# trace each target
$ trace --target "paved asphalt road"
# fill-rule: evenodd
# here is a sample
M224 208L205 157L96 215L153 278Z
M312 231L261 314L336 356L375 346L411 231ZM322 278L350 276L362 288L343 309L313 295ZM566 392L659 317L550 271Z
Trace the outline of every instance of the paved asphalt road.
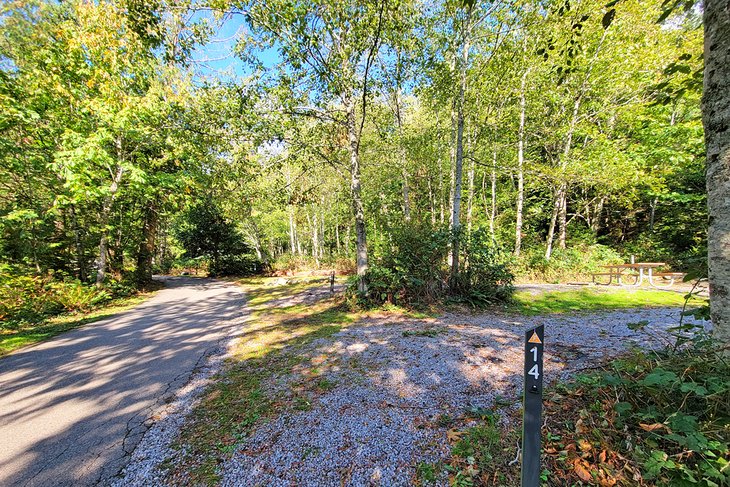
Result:
M170 400L175 390L186 383L198 363L232 333L244 310L243 294L237 287L218 281L189 278L168 278L164 289L151 299L130 311L61 335L47 342L20 351L0 360L0 486L66 486L105 485L126 463L130 454L148 427L151 412Z

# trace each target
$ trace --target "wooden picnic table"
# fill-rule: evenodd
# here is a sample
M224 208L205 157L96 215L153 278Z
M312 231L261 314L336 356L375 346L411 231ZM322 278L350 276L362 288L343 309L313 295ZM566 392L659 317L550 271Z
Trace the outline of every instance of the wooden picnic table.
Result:
M599 273L593 274L593 282L596 283L596 276L608 276L609 280L605 285L610 285L615 277L618 284L624 286L640 286L646 277L651 287L668 287L674 284L674 279L683 277L682 273L667 272L661 273L654 273L655 269L666 266L665 262L640 262L636 263L614 264L600 266L609 270L604 273ZM661 278L665 283L668 278L669 282L663 286L659 286L654 280L655 276ZM633 282L629 283L622 282L627 278L633 279ZM629 274L625 271L638 271L638 273Z

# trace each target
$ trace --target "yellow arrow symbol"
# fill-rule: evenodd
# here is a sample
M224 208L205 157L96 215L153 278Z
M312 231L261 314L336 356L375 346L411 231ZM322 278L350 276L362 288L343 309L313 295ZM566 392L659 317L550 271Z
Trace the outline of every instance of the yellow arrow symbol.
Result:
M537 334L533 330L533 333L529 340L527 341L530 343L535 343L540 344L542 343Z

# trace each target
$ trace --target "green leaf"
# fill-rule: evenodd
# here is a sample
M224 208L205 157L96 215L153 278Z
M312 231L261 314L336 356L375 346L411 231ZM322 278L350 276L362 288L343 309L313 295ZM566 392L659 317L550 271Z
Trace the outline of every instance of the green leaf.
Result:
M644 386L651 387L660 386L664 387L672 385L678 381L678 376L673 372L664 370L659 367L638 382Z

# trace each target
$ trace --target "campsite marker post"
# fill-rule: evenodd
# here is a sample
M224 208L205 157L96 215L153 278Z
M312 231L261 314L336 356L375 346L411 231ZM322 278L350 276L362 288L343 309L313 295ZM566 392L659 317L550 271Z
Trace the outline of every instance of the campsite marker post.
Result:
M543 363L544 333L544 325L525 331L525 343L523 413L522 460L521 483L522 487L539 487L540 475L540 439L542 403Z

